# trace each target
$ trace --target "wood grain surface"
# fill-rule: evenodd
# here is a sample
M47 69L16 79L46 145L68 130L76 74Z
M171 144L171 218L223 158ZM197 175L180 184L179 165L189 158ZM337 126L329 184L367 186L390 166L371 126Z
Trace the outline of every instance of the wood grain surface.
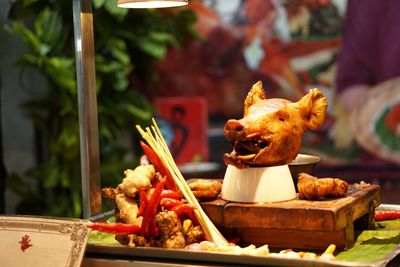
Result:
M288 201L271 203L235 203L219 199L209 202L200 203L204 210L217 227L233 229L243 243L267 244L279 247L288 247L322 249L332 243L336 244L340 248L347 248L353 245L354 239L354 226L356 221L362 221L358 226L366 229L373 227L373 211L380 203L380 189L378 185L367 185L361 186L357 184L350 186L346 197L334 199L327 199L319 201L302 200L298 199Z

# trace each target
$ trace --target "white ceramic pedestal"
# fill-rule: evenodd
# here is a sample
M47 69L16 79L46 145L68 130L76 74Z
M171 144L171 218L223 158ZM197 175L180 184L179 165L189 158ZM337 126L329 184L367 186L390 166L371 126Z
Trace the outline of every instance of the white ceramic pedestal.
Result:
M290 200L296 198L296 191L288 165L275 166L271 167L254 167L239 169L232 165L228 165L226 171L223 182L221 193L221 197L226 200L236 202L256 203L257 202L274 202Z

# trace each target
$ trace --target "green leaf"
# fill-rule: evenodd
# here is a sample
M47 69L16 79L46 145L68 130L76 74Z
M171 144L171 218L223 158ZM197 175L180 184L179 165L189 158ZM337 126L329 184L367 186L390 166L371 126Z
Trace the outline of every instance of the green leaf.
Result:
M114 61L105 61L101 62L96 60L96 70L99 72L106 73L110 74L120 70L123 69L123 65L121 63Z
M95 60L96 70L97 72L101 72L105 73L109 72L110 69L108 65L110 65L107 63L109 63L104 56L100 55L95 55ZM112 68L111 69L112 71Z
M120 22L123 20L128 13L129 10L125 8L119 8L116 3L116 0L104 0L106 1L104 6L107 11L115 18Z
M116 245L120 245L120 243L115 239L115 235L113 234L102 233L97 231L90 231L88 238L88 242L92 244L103 244Z
M100 8L105 4L106 0L93 0L93 5L95 9L99 9Z
M79 145L79 141L78 136L79 138L79 133L76 128L71 128L73 129L67 129L69 130L64 129L62 135L60 136L60 140L61 144L65 147L64 155L66 159L75 159L79 154L79 149L78 151ZM75 123L77 122L76 120Z
M373 261L383 260L390 253L397 248L400 243L400 230L365 230L359 235L355 244L352 248L346 251L340 253L336 256L336 260L345 261L372 262Z
M59 167L57 163L57 159L55 157L51 157L48 164L47 165L46 170L44 174L43 181L44 179L43 185L47 188L53 188L59 184L59 175L60 171Z
M137 36L133 39L135 39L135 45L144 52L155 58L159 59L164 58L167 50L167 48L165 44L157 42L155 42L146 36L143 37Z
M17 64L22 65L35 66L39 66L40 62L36 56L32 54L28 53L24 53L17 61Z
M164 45L170 44L174 46L178 46L179 44L173 34L162 32L156 32L154 31L149 33L149 38L155 42L162 43L166 44Z
M12 26L6 25L5 26L5 30L11 33L20 37L23 41L27 47L32 53L36 53L41 54L42 48L42 44L39 38L29 29L21 23L19 22L14 22L10 25Z
M152 112L146 109L139 107L138 107L134 105L127 104L127 109L130 114L140 120L147 120L151 119L151 118L153 114Z
M63 188L68 188L70 185L70 180L69 173L64 169L62 169L60 173L60 183Z
M55 11L48 8L45 8L37 17L34 23L34 27L36 35L42 41L44 48L42 48L42 55L46 54L55 48L60 40L63 34L63 22L59 13Z
M110 39L107 45L108 45L108 48L112 54L117 60L123 64L129 65L131 61L130 58L129 54L125 41L120 39L112 38L114 39Z
M75 71L74 66L75 66L73 58L61 57L52 57L50 58L43 58L44 66L44 71L56 84L62 88L69 89L70 94L76 94L76 88Z
M113 81L114 89L117 91L121 92L127 89L129 84L129 82L127 78L127 74L121 71L122 72L118 72L114 73Z

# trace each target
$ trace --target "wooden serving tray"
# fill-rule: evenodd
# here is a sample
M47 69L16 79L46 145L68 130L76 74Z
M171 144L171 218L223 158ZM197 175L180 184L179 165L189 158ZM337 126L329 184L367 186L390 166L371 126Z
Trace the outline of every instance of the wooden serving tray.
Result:
M364 185L354 184L349 187L348 195L343 198L314 201L294 199L289 201L270 203L257 203L253 204L229 202L219 198L213 201L200 203L204 210L214 224L226 235L233 237L239 237L242 244L251 244L260 245L267 244L271 247L284 248L311 249L324 250L331 244L335 244L338 249L346 249L351 247L355 242L354 229L372 229L374 225L374 210L380 203L379 185Z

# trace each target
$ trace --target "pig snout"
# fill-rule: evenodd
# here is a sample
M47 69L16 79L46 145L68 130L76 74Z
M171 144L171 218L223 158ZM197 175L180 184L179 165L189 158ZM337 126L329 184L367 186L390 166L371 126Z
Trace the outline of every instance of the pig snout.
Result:
M227 139L231 141L239 139L243 134L245 129L244 125L239 122L238 120L231 119L227 121L224 128L224 134Z

